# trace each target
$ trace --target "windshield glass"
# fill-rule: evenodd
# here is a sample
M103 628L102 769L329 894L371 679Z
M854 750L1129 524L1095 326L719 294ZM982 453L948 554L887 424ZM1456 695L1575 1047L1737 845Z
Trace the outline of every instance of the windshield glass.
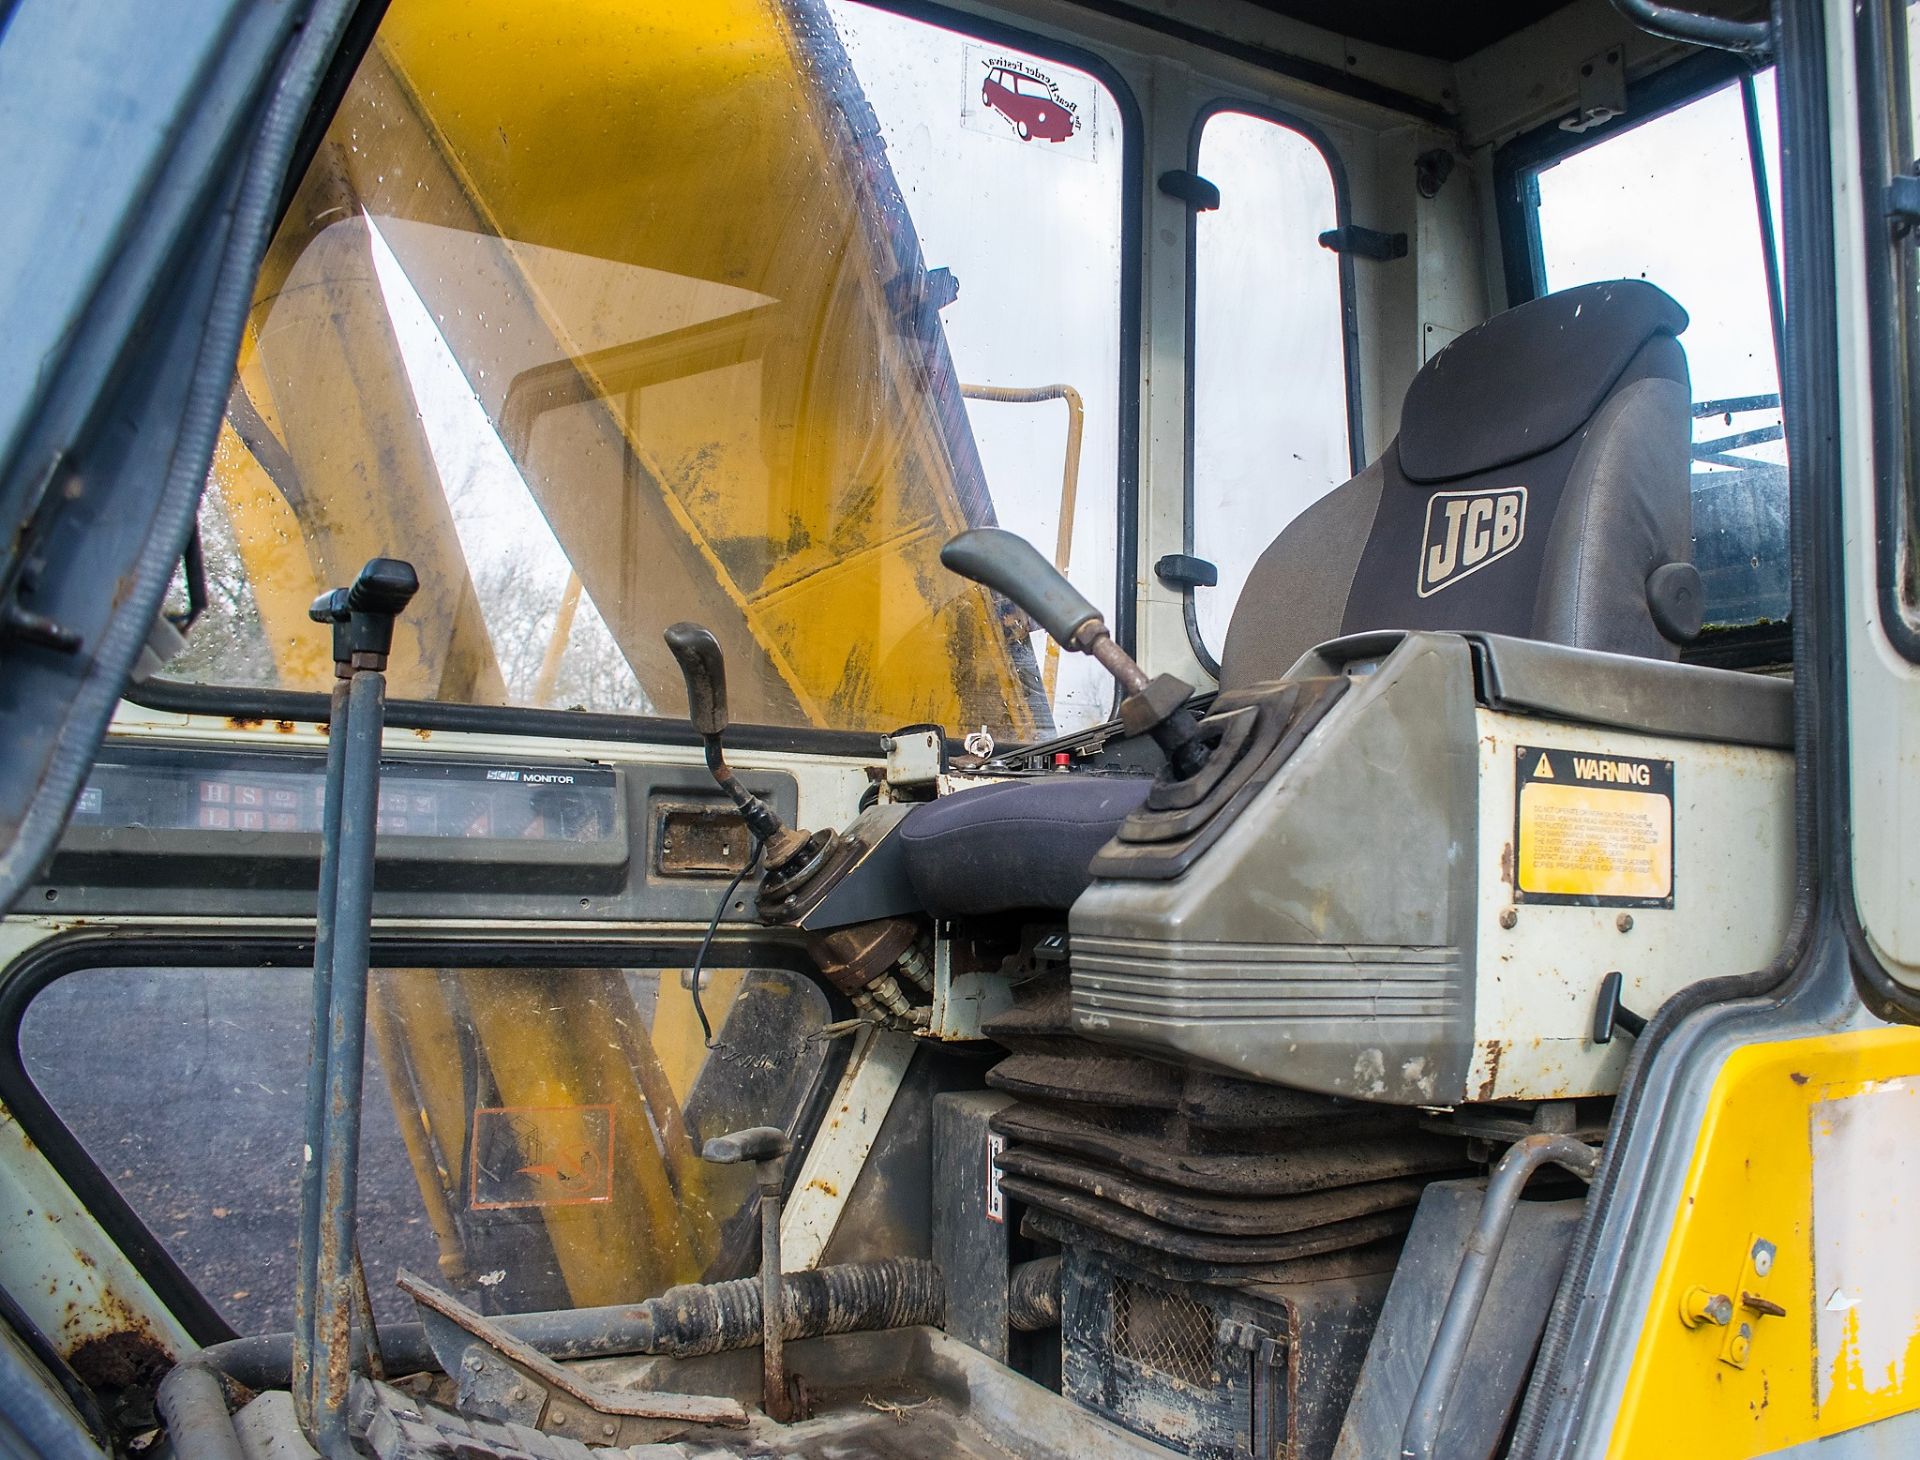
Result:
M331 680L327 637L305 617L311 599L378 553L412 560L424 589L401 622L392 675L397 698L681 716L685 698L661 631L682 618L710 626L726 652L734 719L782 726L881 731L917 721L1023 739L1103 718L1110 690L1095 665L1056 653L1012 607L939 567L939 546L962 529L997 523L1029 537L1103 607L1114 602L1118 503L1121 144L1115 99L1085 71L842 0L707 0L683 6L395 0L290 206L262 273L202 515L209 606L167 674L203 683L323 691ZM984 83L1016 61L1063 101L1029 129L987 106Z

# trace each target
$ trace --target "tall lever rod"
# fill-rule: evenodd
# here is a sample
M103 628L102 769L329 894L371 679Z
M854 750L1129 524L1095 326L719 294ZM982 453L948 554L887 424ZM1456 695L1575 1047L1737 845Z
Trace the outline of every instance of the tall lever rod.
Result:
M375 558L367 563L351 586L324 593L309 609L312 620L332 627L336 680L323 824L322 900L317 907L314 1012L325 1026L312 1035L310 1053L320 1058L308 1074L305 1161L302 1173L301 1269L296 1278L296 1363L293 1390L320 1453L329 1460L351 1460L356 1455L347 1427L356 1294L357 1169L364 1058L376 830L387 668L396 619L419 589L413 566L397 559Z

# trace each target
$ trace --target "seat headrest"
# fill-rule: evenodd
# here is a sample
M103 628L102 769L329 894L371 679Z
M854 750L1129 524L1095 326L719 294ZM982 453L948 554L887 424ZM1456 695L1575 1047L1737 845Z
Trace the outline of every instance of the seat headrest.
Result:
M1639 350L1655 335L1679 335L1689 323L1685 310L1661 289L1640 280L1614 280L1568 289L1521 305L1460 336L1426 363L1406 392L1398 442L1400 470L1412 482L1443 481L1490 470L1548 451L1567 440L1590 419Z

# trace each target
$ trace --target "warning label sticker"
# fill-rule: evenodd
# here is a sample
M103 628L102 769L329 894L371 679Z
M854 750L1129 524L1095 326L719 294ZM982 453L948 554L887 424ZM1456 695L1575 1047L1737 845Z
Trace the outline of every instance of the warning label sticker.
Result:
M1525 746L1516 749L1515 894L1522 901L1597 906L1673 906L1674 882L1673 762Z

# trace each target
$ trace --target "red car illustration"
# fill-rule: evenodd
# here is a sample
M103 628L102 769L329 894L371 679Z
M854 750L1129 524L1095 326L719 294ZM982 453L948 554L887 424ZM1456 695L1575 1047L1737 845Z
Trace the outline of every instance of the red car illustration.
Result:
M982 88L982 104L1006 117L1022 141L1040 139L1057 143L1069 139L1080 124L1071 106L1062 102L1049 84L1041 79L1004 66L994 66L989 71Z

